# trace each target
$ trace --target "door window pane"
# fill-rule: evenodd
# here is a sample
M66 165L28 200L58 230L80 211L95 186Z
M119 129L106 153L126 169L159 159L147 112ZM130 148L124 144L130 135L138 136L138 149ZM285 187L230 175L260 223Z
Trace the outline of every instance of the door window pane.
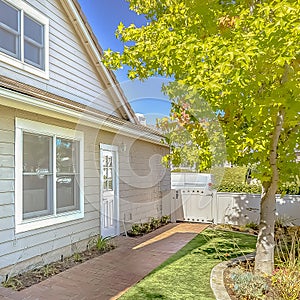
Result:
M106 191L112 191L113 189L113 172L112 157L111 153L107 155L106 156L104 151L103 160L103 182L103 190Z

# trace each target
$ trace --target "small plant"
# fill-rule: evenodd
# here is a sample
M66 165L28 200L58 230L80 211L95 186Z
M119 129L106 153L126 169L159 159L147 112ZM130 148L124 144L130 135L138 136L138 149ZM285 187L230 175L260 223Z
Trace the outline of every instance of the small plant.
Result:
M17 291L18 290L22 289L24 287L22 283L22 282L17 279L13 277L12 277L10 278L9 278L5 281L2 283L2 286L6 288L10 288Z
M82 261L82 257L79 252L75 252L73 255L73 258L75 262L81 262Z
M49 264L45 265L44 268L43 266L41 270L45 278L46 277L50 277L56 274L56 269L53 265Z
M131 231L132 235L140 235L141 233L141 224L133 224L131 228Z
M250 222L246 224L245 227L250 229L257 230L259 229L259 227L257 223L254 222Z
M286 227L291 226L293 225L293 221L296 221L293 218L284 216L278 216L275 221L275 228L276 230L282 228L288 228Z
M110 238L111 237L106 237L104 238L99 235L100 236L95 237L89 241L88 246L89 249L95 248L100 252L106 252L115 248L115 246L111 243Z
M295 269L291 267L284 267L275 270L271 278L273 288L278 297L278 299L289 300L298 300L300 295L300 284L299 286L300 278L300 268Z
M150 229L154 230L160 227L161 225L161 220L156 218L151 218L150 223Z
M102 238L100 235L97 239L96 244L96 248L100 251L107 251L111 249L112 249L113 246L110 241L110 237L108 237Z
M163 224L164 225L169 223L170 221L170 216L169 215L165 215L161 217L161 224Z
M298 265L299 267L300 261L299 255L300 253L300 227L287 227L280 230L280 227L277 231L275 237L276 244L275 249L275 264L280 267L289 267L294 268Z
M152 231L151 223L143 223L140 225L141 231L141 233L148 233Z
M231 278L233 281L233 288L236 294L239 299L248 300L256 300L265 299L265 296L269 289L266 279L258 275L255 275L251 272L245 272L243 269L235 268L231 274Z

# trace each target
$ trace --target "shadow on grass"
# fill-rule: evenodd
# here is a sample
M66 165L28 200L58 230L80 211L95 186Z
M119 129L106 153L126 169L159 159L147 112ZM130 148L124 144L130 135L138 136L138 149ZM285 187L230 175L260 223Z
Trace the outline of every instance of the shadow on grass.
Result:
M154 273L162 269L171 264L177 260L187 255L195 255L199 254L203 255L205 259L214 260L222 261L227 260L251 253L253 252L255 247L256 241L256 236L245 234L225 231L219 230L208 229L203 232L199 234L185 246L171 257L168 259L158 267L152 271L149 275Z
M198 235L179 251L154 270L141 281L126 292L120 299L124 300L127 299L175 299L173 300L186 299L212 300L214 297L209 285L211 269L221 261L248 254L254 251L256 242L256 237L239 233L217 230L208 229Z

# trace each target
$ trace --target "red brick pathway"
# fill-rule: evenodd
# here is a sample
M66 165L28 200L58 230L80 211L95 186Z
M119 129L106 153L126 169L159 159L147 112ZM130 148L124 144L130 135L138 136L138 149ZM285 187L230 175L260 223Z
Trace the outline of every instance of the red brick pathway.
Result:
M83 300L98 299L96 300L116 299L130 287L139 281L173 254L175 253L185 245L193 238L208 226L205 224L169 224L141 238L117 237L113 240L118 248L101 256L88 261L50 278L40 283L19 292L15 292L9 289L0 287L0 300L38 300L62 300L66 299Z

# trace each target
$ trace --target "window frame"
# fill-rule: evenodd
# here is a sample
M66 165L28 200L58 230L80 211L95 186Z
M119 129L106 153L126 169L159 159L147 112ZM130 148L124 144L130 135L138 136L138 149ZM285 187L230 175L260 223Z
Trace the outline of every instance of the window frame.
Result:
M44 15L35 9L31 6L20 0L0 0L20 11L20 39L19 43L20 51L20 58L14 57L8 54L1 50L0 53L0 61L4 62L27 72L45 79L49 79L49 19ZM43 35L44 47L44 54L43 69L26 62L24 56L25 50L24 19L24 15L26 15L42 25L43 25L44 29Z
M83 132L77 131L78 130L67 129L34 121L16 118L15 123L15 232L19 233L41 228L66 222L83 218L84 216L84 137ZM23 219L23 132L29 132L35 134L41 134L50 136L75 140L79 142L79 209L65 212L58 212L56 208L57 205L56 200L56 157L55 152L57 151L53 149L53 157L52 166L54 174L53 177L52 195L53 214L27 219ZM54 140L53 144L55 144L55 137Z

